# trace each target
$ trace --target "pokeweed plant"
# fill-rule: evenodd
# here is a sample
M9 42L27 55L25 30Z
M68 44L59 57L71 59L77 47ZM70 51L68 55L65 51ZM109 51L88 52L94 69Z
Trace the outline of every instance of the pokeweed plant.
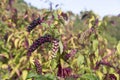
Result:
M44 62L46 61L44 61L43 65L46 66L46 62L47 64L51 64L51 65L55 67L48 66L48 67L50 71L51 72L51 70L52 70L53 70L58 67L59 69L60 63L61 65L60 60L63 57L61 57L63 53L63 47L61 39L61 37L63 33L60 32L59 29L61 30L61 27L63 27L64 23L63 24L64 20L67 20L68 18L67 14L60 11L61 10L57 10L55 11L45 12L44 16L40 19L39 17L37 20L33 20L33 21L27 28L27 32L28 30L29 34L32 29L34 30L34 28L38 25L42 25L39 27L43 27L43 36L34 41L32 45L28 48L27 54L28 60L31 56L33 51L34 53L35 49L36 51L38 47L47 42L50 42L47 44L48 50L47 49L45 50L49 52L46 53L51 53L51 55L49 56L53 57L51 58L56 57L56 59L50 59L49 57L49 61ZM46 73L43 70L44 69L43 67L41 72L42 73ZM65 71L64 76L68 74L68 72L67 74ZM52 65L52 64L54 60L54 64ZM40 56L45 55L43 54ZM52 45L50 44L51 42L52 44ZM58 76L62 77L59 75L58 75ZM50 70L51 67L52 69ZM41 52L43 53L45 52ZM29 76L28 78L30 78Z

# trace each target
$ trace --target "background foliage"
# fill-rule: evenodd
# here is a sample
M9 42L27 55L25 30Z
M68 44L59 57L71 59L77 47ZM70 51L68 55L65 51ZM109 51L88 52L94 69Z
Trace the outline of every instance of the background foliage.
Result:
M6 80L4 79L13 80L68 80L119 80L120 78L120 33L120 16L106 16L102 19L99 18L99 15L96 14L92 11L81 11L81 13L77 15L76 15L71 12L70 11L65 13L60 10L61 9L53 10L45 9L39 10L34 7L31 6L26 4L23 0L2 0L0 3L0 8L1 6L0 13L0 80ZM32 54L28 59L27 52L35 40L42 36L46 36L44 35L48 34L52 36L55 40L58 40L58 42L45 43L39 46L35 51L30 54ZM36 26L31 32L28 32L27 29L30 24L31 23L39 17L43 20L41 24ZM55 52L52 50L55 49Z

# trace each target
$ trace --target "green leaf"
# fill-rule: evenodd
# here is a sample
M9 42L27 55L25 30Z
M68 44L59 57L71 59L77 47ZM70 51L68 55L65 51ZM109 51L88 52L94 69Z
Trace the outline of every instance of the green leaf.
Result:
M4 43L1 39L0 41L0 45L3 45Z
M53 12L54 19L57 20L58 20L58 16L56 12L54 14Z
M83 62L84 64L84 56L80 54L78 58L77 59L77 63L79 67Z
M103 73L106 74L107 74L107 70L106 66L103 66Z
M44 23L42 23L42 25L44 29L49 27L48 24Z
M9 51L9 49L5 48L7 47L1 46L2 48L1 47L0 52L4 52L8 53Z
M52 24L49 26L53 29L55 26Z
M47 74L45 74L45 76L47 79L48 80L57 80L55 76L49 73Z
M53 59L51 62L51 68L54 69L56 68L57 64L56 60Z
M99 80L99 79L96 75L89 73L82 75L80 79L81 80Z
M98 47L98 40L93 40L93 50L95 51Z
M98 59L100 56L99 57L99 53L98 49L96 49L95 54L95 55Z
M61 19L58 20L59 24L63 24L64 25L65 24L63 20Z
M64 53L63 52L63 45L61 41L59 41L60 50L60 54Z
M27 77L27 79L34 78L36 80L57 80L55 76L49 73L50 74L40 75L36 74L38 73L34 73L30 72Z
M120 55L120 40L117 46L117 50Z
M38 78L42 76L40 75L36 74L38 73L33 73L31 72L27 75L27 79L31 78L35 77L33 78Z
M73 77L68 77L64 80L77 80Z

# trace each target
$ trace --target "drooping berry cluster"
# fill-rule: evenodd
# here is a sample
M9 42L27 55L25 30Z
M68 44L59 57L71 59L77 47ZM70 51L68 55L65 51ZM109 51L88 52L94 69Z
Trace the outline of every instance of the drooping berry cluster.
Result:
M58 64L58 69L57 76L65 78L66 77L71 76L72 70L72 69L68 67L66 68L62 68L61 64Z
M45 43L46 42L51 42L52 38L50 35L46 35L44 36L43 36L34 41L32 45L30 47L27 52L27 55L28 57L32 55L30 54L37 49L40 45Z
M86 19L84 18L91 16L87 13L86 12L83 16L82 14L81 20Z
M28 49L29 47L29 43L27 38L25 36L24 45L25 49Z
M77 50L76 49L72 49L74 50L71 50L71 52L65 55L64 58L66 60L67 60L71 57L72 57L76 54Z
M68 19L68 18L67 14L62 12L61 15L63 18L63 19L67 21Z
M29 32L34 29L37 25L42 23L42 19L41 21L40 16L38 19L34 20L33 21L27 28L28 33Z
M36 59L35 58L34 62L36 69L36 71L38 74L42 74L42 67L38 60Z
M52 48L53 56L52 54L53 58L56 54L59 48L59 40L58 39L54 39L53 41L52 39L53 46L52 44Z
M91 34L95 33L95 28L92 27L88 29L81 34L80 39L81 43L83 41L91 35Z

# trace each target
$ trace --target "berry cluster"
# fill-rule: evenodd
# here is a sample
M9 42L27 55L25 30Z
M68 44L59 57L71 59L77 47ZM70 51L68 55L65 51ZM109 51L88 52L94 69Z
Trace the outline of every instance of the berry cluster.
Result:
M37 26L37 25L42 23L42 19L41 21L40 16L38 19L34 20L33 21L27 28L28 33L29 32Z
M27 52L27 55L28 57L32 55L30 54L40 46L40 45L45 43L46 42L51 42L52 38L50 35L46 35L44 36L43 36L34 41L32 45L30 47Z
M71 50L71 52L65 55L64 58L66 60L67 60L71 57L72 57L76 54L77 50L76 49L72 49L74 50Z
M36 69L36 70L38 74L42 74L42 67L38 60L36 59L35 58L34 62Z
M67 21L68 19L68 18L67 14L62 12L61 15L63 18L63 19Z
M55 40L52 40L53 45L52 48L53 56L52 54L53 58L56 54L54 53L57 53L59 46L59 40L57 39L53 39Z
M86 12L83 16L82 14L81 20L86 19L84 18L91 16L87 13Z
M88 38L91 34L95 33L95 29L96 28L92 27L88 29L81 34L80 39L81 42Z
M71 76L72 70L72 69L68 67L66 68L62 68L61 64L58 64L58 69L57 76L65 78L66 77Z

